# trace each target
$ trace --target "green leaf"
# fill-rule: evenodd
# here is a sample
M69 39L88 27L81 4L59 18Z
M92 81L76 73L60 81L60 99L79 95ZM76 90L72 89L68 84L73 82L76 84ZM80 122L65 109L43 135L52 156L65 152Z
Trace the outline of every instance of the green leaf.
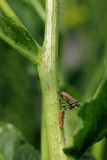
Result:
M0 160L39 160L39 156L37 151L35 151L34 147L31 146L27 143L26 143L21 134L12 124L8 124L0 123Z
M12 20L16 23L20 25L22 25L21 21L19 19L15 14L12 9L11 9L6 1L7 0L0 0L0 13L9 18L11 18L11 20Z
M82 105L78 114L81 119L82 119L83 123L83 128L81 129L74 135L73 140L74 141L73 146L66 148L64 148L64 152L69 155L71 155L75 157L80 158L86 150L90 147L95 143L104 138L107 133L107 80L104 80L99 86L97 90L96 94L92 100L86 103L83 106Z
M16 17L14 13L7 4L5 1L1 0L0 3L0 38L1 38L15 49L20 53L27 57L29 59L34 63L36 63L36 54L37 54L39 49L39 45L35 41L31 35L21 23L17 17ZM6 7L4 4L6 3Z

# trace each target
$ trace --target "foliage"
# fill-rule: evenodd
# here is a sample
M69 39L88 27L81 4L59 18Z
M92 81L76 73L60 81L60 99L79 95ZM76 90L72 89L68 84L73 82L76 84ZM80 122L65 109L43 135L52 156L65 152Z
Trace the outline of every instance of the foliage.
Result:
M1 123L0 126L0 159L3 160L19 160L17 159L24 160L39 160L38 154L32 146L31 146L27 143L25 141L20 132L11 124L7 123L8 124Z
M0 42L0 78L1 76L0 85L0 120L3 121L7 121L14 124L17 128L21 130L24 136L31 142L33 142L34 138L34 134L33 133L35 129L34 116L35 115L34 110L34 106L35 98L29 93L32 91L31 87L32 87L29 83L29 82L31 78L33 82L32 76L30 75L28 75L28 70L27 72L28 65L26 61L22 58L20 60L20 56L9 46L5 43L1 41ZM32 98L32 102L29 102L29 98L31 100ZM27 123L27 125L23 125L26 123ZM5 56L8 55L8 58ZM7 70L8 68L8 72ZM24 116L23 114L24 112ZM29 116L29 120L28 118Z
M8 16L4 16L7 15L7 9L8 7L8 10L11 10L7 4L7 7L6 9L5 7L4 9L2 4L6 3L6 2L2 0L0 5L1 5L0 10L0 24L1 22L0 29L0 37L8 43L13 46L13 48L17 49L19 52L23 54L30 59L34 63L36 63L35 56L36 51L37 53L37 49L36 44L33 38L32 37L23 26L19 21L17 21L18 18L16 17L14 13L7 17ZM14 16L15 18L12 17Z
M106 40L106 22L105 20L107 16L106 11L106 1L103 2L98 0L83 1L62 1L62 3L57 5L56 0L49 1L47 0L46 7L46 16L44 9L44 1L34 0L22 0L18 1L8 0L8 4L5 0L0 0L0 38L3 40L0 40L0 77L3 77L0 81L0 113L1 115L0 120L9 122L8 124L0 124L0 160L19 160L17 159L26 160L35 160L40 158L34 148L29 145L22 137L20 132L9 123L12 123L21 130L28 141L33 143L35 131L39 130L40 126L35 129L35 125L40 119L40 91L37 75L34 81L33 75L36 75L35 69L36 67L39 74L41 86L43 103L42 114L42 140L41 138L42 144L42 159L46 160L50 157L53 160L56 154L56 160L58 159L66 160L75 157L75 159L94 159L94 153L91 153L92 146L97 142L104 138L107 133L107 105L106 107L107 99L107 76L103 76L104 68L104 61L107 57ZM65 123L64 130L59 128L58 123L58 114L61 107L60 106L58 100L59 98L57 92L57 78L56 67L59 73L60 80L59 88L63 88L70 91L74 97L77 96L79 100L83 101L78 111L69 111L69 115L65 113L65 119L67 119L69 123ZM76 58L80 61L74 59L74 63L78 65L73 69L72 65L69 68L69 62L65 63L66 65L61 63L60 68L55 66L57 66L57 31L58 25L57 21L58 11L60 12L60 18L59 31L60 33L59 52L63 51L58 58L65 62L67 60L67 56L63 57L63 53L66 51L62 44L63 40L71 35L72 39L68 40L67 44L71 45L70 40L71 40L75 47L80 49ZM17 51L26 57L32 64L15 54ZM46 22L44 43L43 42L43 22ZM36 40L38 39L44 45L40 48L40 44ZM36 98L36 103L37 109L33 106ZM41 144L38 141L36 145ZM77 56L82 53L81 57ZM27 100L29 96L31 100ZM37 113L33 113L35 109ZM35 114L37 118L33 118ZM68 145L64 145L67 141ZM20 6L22 8L19 12ZM33 37L35 35L36 41ZM68 32L68 34L62 34ZM73 60L73 54L71 58ZM36 83L37 87L34 87ZM102 157L98 158L101 160ZM62 6L60 10L60 5ZM17 17L19 16L21 20ZM11 46L10 48L7 44ZM15 49L14 51L11 47ZM71 55L69 55L69 60ZM36 134L36 139L38 138ZM38 17L39 14L40 20Z
M78 131L78 134L77 132L75 136L74 134L74 146L68 149L65 149L65 153L67 153L73 155L78 158L82 156L85 151L95 143L104 138L107 133L107 114L106 116L107 110L107 106L106 108L107 100L107 79L100 84L100 85L96 94L97 94L92 100L84 104L81 108L78 114L81 118L83 122L83 128Z

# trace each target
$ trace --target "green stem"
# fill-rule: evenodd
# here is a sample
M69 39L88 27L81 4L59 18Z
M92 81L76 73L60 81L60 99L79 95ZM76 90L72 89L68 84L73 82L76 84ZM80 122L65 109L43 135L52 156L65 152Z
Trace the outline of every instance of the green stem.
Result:
M42 112L42 123L41 132L42 130L41 139L41 151L42 155L41 153L41 159L44 160L49 160L49 152L48 139L47 130L46 117L45 110L46 106L43 105ZM45 104L43 99L42 103L43 101L43 104Z
M58 47L57 49L58 35L58 30L57 32L58 25L58 21L57 16L58 18L57 11L57 0L46 0L46 21L45 34L45 38L43 48L43 54L40 55L40 63L38 64L38 68L41 84L43 100L43 113L41 114L46 115L42 117L44 118L42 122L45 121L46 121L47 134L48 138L48 145L44 142L41 144L45 147L49 148L49 154L50 160L55 160L53 159L60 160L66 160L67 158L64 153L63 151L64 143L64 139L63 132L59 127L58 116L60 108L59 103L57 91L58 91L57 86L57 75L56 70L57 64L56 59L57 61L57 53ZM42 135L43 135L45 130L43 128L45 127L42 127ZM43 158L45 157L42 156L42 160L48 160ZM43 137L42 141L45 139ZM44 125L44 123L41 124ZM41 154L44 155L44 153Z

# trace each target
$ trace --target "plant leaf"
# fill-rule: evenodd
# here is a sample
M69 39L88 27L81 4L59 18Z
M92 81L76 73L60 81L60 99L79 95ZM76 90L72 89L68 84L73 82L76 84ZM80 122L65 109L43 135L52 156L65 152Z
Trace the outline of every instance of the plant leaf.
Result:
M1 0L0 3L0 38L1 38L15 49L20 53L27 57L29 59L34 63L36 63L36 54L37 54L39 49L39 45L37 43L30 34L17 17L7 4L5 1ZM6 3L6 6L3 5Z
M107 133L107 80L104 80L99 86L96 93L95 97L89 102L85 103L81 108L78 114L79 114L79 118L80 116L83 122L83 128L81 129L74 135L73 140L74 141L73 146L66 148L64 148L64 152L69 155L71 155L77 158L80 158L86 150L90 147L95 143L104 138Z
M35 151L34 147L31 146L27 143L26 143L21 134L15 127L11 124L0 123L0 160L20 160L18 159L23 160L39 160L39 156L37 151Z
M12 20L17 23L17 24L22 25L21 21L19 19L15 14L11 8L9 7L8 3L4 0L0 0L0 8L1 14L2 14L7 17L10 18L12 19L10 20Z

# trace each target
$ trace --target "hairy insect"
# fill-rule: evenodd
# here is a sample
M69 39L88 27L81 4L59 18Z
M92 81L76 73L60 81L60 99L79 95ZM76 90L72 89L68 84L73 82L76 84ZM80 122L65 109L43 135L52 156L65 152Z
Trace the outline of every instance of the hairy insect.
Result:
M61 91L59 92L58 92L61 98L68 104L70 110L71 109L77 107L80 105L78 101L66 92L65 91Z
M63 129L64 123L64 117L66 108L62 108L59 113L59 126L62 130Z

